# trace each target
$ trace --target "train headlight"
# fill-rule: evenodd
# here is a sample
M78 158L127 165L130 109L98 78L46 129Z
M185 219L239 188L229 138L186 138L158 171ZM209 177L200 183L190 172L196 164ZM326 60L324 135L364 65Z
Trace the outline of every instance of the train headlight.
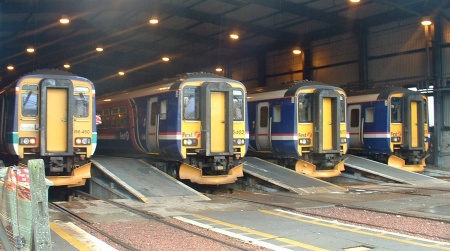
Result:
M240 146L245 144L245 139L237 138L239 139L233 139L233 145L236 146Z
M36 138L32 137L22 137L20 138L19 139L19 145L35 145L36 143Z
M342 144L346 144L347 143L347 139L345 138L340 138L341 145Z
M401 142L401 137L392 137L391 140L391 142L395 142L396 143Z
M83 138L79 137L81 138L75 138L75 144L78 145L90 145L91 143L91 138Z
M299 145L310 145L311 143L311 139L309 138L304 138L297 140L299 141Z
M185 139L181 142L183 142L183 146L197 146L198 144L198 139L194 138L190 139Z

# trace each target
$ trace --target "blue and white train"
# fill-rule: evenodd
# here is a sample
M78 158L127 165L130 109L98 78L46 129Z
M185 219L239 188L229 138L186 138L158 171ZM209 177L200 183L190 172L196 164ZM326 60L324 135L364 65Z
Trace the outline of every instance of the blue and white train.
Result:
M420 172L424 170L429 144L429 130L428 119L427 98L425 95L403 88L396 87L386 89L380 92L373 91L369 91L361 93L353 93L347 92L348 96L348 129L350 134L349 147L349 153L359 155L365 155L379 161L387 163L388 165L416 172Z
M346 93L340 88L313 81L295 81L281 86L276 90L259 89L249 95L248 104L250 128L249 127L250 136L249 155L265 158L273 158L281 165L293 168L298 172L309 176L321 178L339 176L344 169L344 161L341 156L347 152L346 105Z

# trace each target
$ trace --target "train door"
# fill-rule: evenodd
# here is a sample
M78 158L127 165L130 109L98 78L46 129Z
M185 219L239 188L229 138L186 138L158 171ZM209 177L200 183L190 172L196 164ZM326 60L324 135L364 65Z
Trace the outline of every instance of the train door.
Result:
M424 112L425 102L420 95L412 94L414 95L408 94L403 97L403 105L405 108L403 131L405 135L404 136L404 147L408 150L414 150L419 149L421 150L424 146L424 137L425 139L424 131L424 127L426 122Z
M201 128L202 134L201 138L202 142L202 146L206 151L207 156L220 154L229 155L233 154L233 119L232 115L233 99L233 88L227 83L213 83L205 82L201 87L200 93L201 97L200 115L202 130Z
M62 80L44 79L41 83L41 112L40 116L41 140L41 154L45 156L58 155L69 155L73 154L73 146L71 143L73 140L72 127L73 129L73 112L74 102L72 92L73 94L73 89L71 81L67 80Z
M349 124L349 128L348 128L350 136L350 148L362 148L363 144L363 137L361 113L361 105L349 105L348 108L349 119L348 117Z
M314 134L314 148L320 153L324 152L327 153L335 153L340 151L340 98L341 98L340 94L333 90L323 90L319 89L314 92L314 99L313 103L314 107L314 113L313 120L315 125Z
M263 103L258 103L257 108L256 124L255 137L257 150L262 151L267 151L271 149L270 134L271 134L270 127L271 123L269 115L269 103L267 102L261 102Z
M225 92L211 92L211 98L210 102L211 112L210 120L211 126L211 133L210 137L211 147L211 152L217 153L226 151L226 139L222 135L226 135L225 128L226 117L225 100Z
M147 115L146 124L147 122L146 128L147 132L146 133L146 145L150 152L159 152L159 136L158 138L159 130L159 106L158 99L157 97L153 97L148 100L147 107Z

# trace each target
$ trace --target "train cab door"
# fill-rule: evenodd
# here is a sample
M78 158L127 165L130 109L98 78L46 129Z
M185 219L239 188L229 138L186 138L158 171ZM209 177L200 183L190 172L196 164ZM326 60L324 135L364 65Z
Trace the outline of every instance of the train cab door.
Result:
M348 113L349 117L347 121L349 121L349 125L348 130L349 130L350 138L349 147L352 148L362 148L363 144L363 130L362 125L363 127L361 116L361 105L349 105L348 108Z
M146 133L146 145L150 152L158 152L159 150L159 136L158 138L159 132L159 106L158 99L157 97L153 97L148 100L147 106Z
M424 130L425 122L424 99L420 95L412 94L406 94L403 98L403 105L405 111L403 121L404 121L403 126L404 137L403 142L404 147L408 150L422 150L424 147L424 137L425 139Z
M321 153L339 153L340 149L340 127L339 129L340 121L340 96L338 92L331 90L325 90L319 89L314 92L314 99L313 103L314 107L314 115L313 119L314 123L314 149Z
M262 103L258 103L257 108L256 123L255 128L255 137L257 150L262 151L267 151L271 150L271 141L270 143L271 137L271 129L270 131L271 120L269 114L269 107L270 107L268 102L260 102Z
M41 155L46 156L59 155L57 156L72 155L73 153L73 146L71 142L73 141L73 112L74 102L72 81L68 80L43 79L41 83L41 98L40 121Z

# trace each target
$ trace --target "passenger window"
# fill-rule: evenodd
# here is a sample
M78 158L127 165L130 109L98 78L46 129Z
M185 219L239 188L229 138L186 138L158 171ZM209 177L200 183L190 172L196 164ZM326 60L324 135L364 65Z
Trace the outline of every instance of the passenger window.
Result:
M374 121L374 108L372 107L370 107L365 109L365 123L373 123Z
M391 123L401 123L402 121L402 107L401 102L402 104L402 98L398 97L393 97L391 100Z
M199 118L199 106L200 96L199 91L200 93L200 88L198 87L185 87L183 92L184 112L184 119L193 120L198 120Z
M155 126L156 125L156 121L158 113L158 111L159 107L157 102L152 102L151 105L151 109L150 113L151 112L150 116L151 116L150 120L150 124L151 126Z
M89 96L80 93L74 96L76 101L75 102L74 117L88 117L89 115Z
M102 123L97 125L98 128L109 128L110 126L110 110L108 109L104 109L102 110L98 110L97 113L101 117L102 121Z
M240 89L234 89L233 92L233 120L236 121L241 121L243 120L244 112L244 98L243 91Z
M37 116L38 112L38 94L33 93L30 91L26 93L23 93L22 96L22 108L21 106L22 111L22 115L26 117L32 117Z
M127 111L126 107L115 107L111 109L111 127L123 127L127 125Z
M273 122L281 122L281 105L276 105L274 106L273 107Z
M260 108L260 128L266 128L268 125L268 120L269 116L268 111L269 111L268 106L264 106Z
M166 120L167 114L167 100L162 100L160 104L160 120Z
M313 121L312 108L312 100L313 94L300 94L298 98L299 102L298 103L298 119L300 123L309 123Z
M350 113L350 127L359 127L360 116L359 113L359 109L352 109Z

